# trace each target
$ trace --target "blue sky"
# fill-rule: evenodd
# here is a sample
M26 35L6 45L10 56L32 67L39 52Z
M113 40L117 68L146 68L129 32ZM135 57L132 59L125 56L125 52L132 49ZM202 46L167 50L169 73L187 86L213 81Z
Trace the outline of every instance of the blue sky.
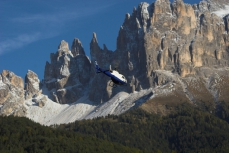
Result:
M64 40L68 42L70 48L74 38L79 38L83 45L85 52L89 56L90 42L92 38L92 33L95 32L100 46L101 48L103 44L106 44L107 48L114 51L116 48L116 41L120 27L124 20L126 13L132 13L133 8L138 6L138 5L142 0L82 0L22 0L0 0L0 73L3 69L12 71L17 75L25 78L28 68L38 74L39 78L43 79L45 64L46 61L50 61L50 53L55 53L61 40ZM199 3L200 0L184 0L184 2L190 4ZM144 0L144 2L152 3L155 0Z

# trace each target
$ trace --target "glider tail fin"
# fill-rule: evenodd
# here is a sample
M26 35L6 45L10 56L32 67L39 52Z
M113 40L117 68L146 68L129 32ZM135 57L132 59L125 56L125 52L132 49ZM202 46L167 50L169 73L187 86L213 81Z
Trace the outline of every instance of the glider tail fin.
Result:
M102 72L99 66L98 65L97 61L95 61L95 65L96 71L97 73L101 73Z

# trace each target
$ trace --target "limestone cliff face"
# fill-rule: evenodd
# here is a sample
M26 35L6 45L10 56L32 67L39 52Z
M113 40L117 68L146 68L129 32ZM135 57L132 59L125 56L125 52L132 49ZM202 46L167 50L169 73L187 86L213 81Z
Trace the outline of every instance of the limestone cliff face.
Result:
M218 104L222 101L228 102L229 83L229 14L217 15L218 10L223 9L229 4L229 0L206 0L194 5L186 4L181 0L177 0L172 3L168 0L156 0L153 4L141 3L135 8L131 14L126 14L123 24L120 28L117 40L117 47L115 51L109 50L107 46L100 47L95 33L93 33L90 45L90 51L91 61L85 54L82 43L76 37L72 43L70 51L67 41L61 41L56 52L50 54L50 62L46 62L45 68L44 79L40 82L37 75L33 72L29 70L25 78L25 89L22 78L18 77L12 72L4 70L0 76L0 115L8 115L12 114L22 116L26 113L26 109L24 101L31 100L41 107L45 106L49 98L60 104L72 103L86 95L96 105L107 101L120 92L135 93L141 93L142 89L152 90L148 95L144 94L142 99L139 100L135 99L136 103L141 101L143 109L152 112L166 114L166 105L173 103L181 103L186 102L201 106L205 102L216 108ZM128 82L127 86L114 88L109 85L110 78L102 74L96 74L94 66L95 59L102 69L115 68L126 77ZM47 94L47 97L39 93ZM47 91L43 92L41 87ZM122 103L128 102L128 99Z
M92 62L96 59L98 63L108 68L109 64L118 68L120 72L126 76L129 82L128 87L116 89L112 89L106 84L104 85L104 78L99 78L96 75L92 85L97 87L98 95L95 91L90 94L91 100L97 100L106 99L114 95L121 90L132 92L167 83L165 76L161 81L161 74L155 71L161 70L169 71L182 77L195 76L199 74L200 68L204 67L213 68L219 68L228 67L229 54L228 31L228 15L222 18L213 13L214 10L224 8L225 4L229 4L228 0L223 0L220 2L212 0L210 1L204 1L194 5L186 4L181 0L177 0L172 3L168 0L156 0L153 4L143 3L139 4L138 9L134 8L132 14L127 14L123 24L120 29L117 41L117 48L114 52L110 52L107 48L101 49L98 45L95 33L91 43L91 52ZM102 96L98 93L103 92Z
M17 76L12 72L5 70L4 69L0 76L0 107L0 115L7 115L24 116L26 111L26 109L23 104L24 104L24 82L22 78L18 76Z
M130 52L130 56L137 56L138 60L133 60L135 63L133 67L141 67L143 70L143 74L145 71L150 83L152 72L156 70L167 70L178 73L180 76L184 77L190 74L195 74L197 70L196 68L204 66L211 67L216 66L221 67L228 66L228 42L226 41L228 38L227 17L222 19L209 10L199 11L197 14L195 9L202 8L200 5L209 4L206 2L202 4L200 3L197 8L188 4L185 4L182 0L176 1L171 4L169 0L156 0L153 4L149 5L145 3L141 3L138 8L139 9L133 11L132 15L127 15L124 23L120 30L117 44L118 44L117 48L123 52ZM139 63L135 62L139 61Z
M29 69L25 77L25 99L29 99L33 97L33 96L38 94L40 91L40 80L38 78L37 74L30 70Z
M72 46L72 51L69 50L68 43L63 40L61 42L56 53L52 53L50 56L51 63L47 62L46 62L44 78L44 83L50 92L52 96L51 98L55 101L62 104L66 103L70 103L75 101L81 97L83 96L85 90L86 90L90 77L90 66L91 68L90 62L88 58L85 54L81 43L78 39L74 39Z
M126 14L124 22L120 28L117 40L117 49L114 51L109 50L105 44L102 49L98 44L98 40L94 32L92 38L90 46L91 63L86 56L81 43L79 39L74 39L72 45L70 52L67 42L62 41L56 53L51 55L51 63L46 62L45 75L45 81L46 85L53 95L53 99L61 103L68 103L76 100L81 97L84 90L88 89L89 99L97 103L100 103L108 100L120 91L132 92L168 83L167 77L156 70L162 70L178 74L179 77L198 76L202 67L215 68L221 68L228 67L229 56L229 46L228 23L229 19L228 15L222 18L213 13L218 9L224 8L225 4L229 4L227 0L220 2L214 0L204 1L194 5L186 4L181 0L177 0L172 3L168 0L156 0L153 4L142 3L136 8L134 8L132 14ZM123 88L112 88L109 84L109 79L107 76L95 73L94 64L95 59L103 69L108 69L111 64L111 68L117 68L120 73L125 75L128 81L127 87Z
M78 38L75 38L73 41L71 49L71 51L74 57L78 55L85 55L85 54L82 44Z

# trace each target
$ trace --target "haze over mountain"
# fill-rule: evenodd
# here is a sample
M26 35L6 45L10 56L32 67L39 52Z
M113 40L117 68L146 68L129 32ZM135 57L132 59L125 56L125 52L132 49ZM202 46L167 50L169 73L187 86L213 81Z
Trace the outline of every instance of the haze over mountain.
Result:
M35 72L29 70L25 78L25 86L22 78L18 77L12 72L6 70L2 72L0 80L0 102L2 115L14 115L25 116L46 125L70 122L81 119L90 118L112 114L118 115L136 107L140 107L146 111L164 115L169 114L171 110L166 109L168 105L178 105L184 103L190 103L196 106L201 107L203 103L210 106L215 110L221 101L228 101L229 81L229 70L228 66L229 56L229 39L228 30L229 14L228 10L229 0L214 1L216 0L204 1L194 5L186 4L181 0L177 0L172 3L168 0L157 0L153 3L140 3L137 8L134 8L132 14L127 14L121 27L120 27L117 39L117 48L112 52L106 45L100 46L98 40L96 33L92 33L92 38L90 44L90 59L86 55L82 43L78 38L73 39L71 46L64 39L60 43L56 52L50 54L50 62L46 62L44 70L44 79L40 80ZM114 88L109 85L109 78L104 75L95 73L94 63L96 59L100 66L108 69L110 65L118 68L119 72L126 76L128 83L127 87L122 87Z

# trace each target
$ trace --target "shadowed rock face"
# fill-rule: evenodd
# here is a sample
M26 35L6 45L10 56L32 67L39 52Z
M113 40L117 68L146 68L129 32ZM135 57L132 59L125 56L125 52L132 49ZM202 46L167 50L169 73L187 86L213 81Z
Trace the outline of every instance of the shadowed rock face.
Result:
M82 45L79 39L77 38L76 37L73 41L71 49L71 51L74 57L80 54L81 55L85 55L85 53Z
M40 91L40 80L38 78L37 74L30 70L29 69L25 77L25 99L29 99L31 98Z
M53 97L50 97L55 101L63 104L66 103L70 103L75 101L81 97L82 97L84 92L87 88L87 84L89 83L90 75L90 66L91 68L90 62L88 58L85 54L80 41L78 39L74 39L72 46L72 51L70 51L68 47L68 43L63 40L60 44L56 53L52 53L50 56L51 63L47 62L46 62L44 78L44 82Z

